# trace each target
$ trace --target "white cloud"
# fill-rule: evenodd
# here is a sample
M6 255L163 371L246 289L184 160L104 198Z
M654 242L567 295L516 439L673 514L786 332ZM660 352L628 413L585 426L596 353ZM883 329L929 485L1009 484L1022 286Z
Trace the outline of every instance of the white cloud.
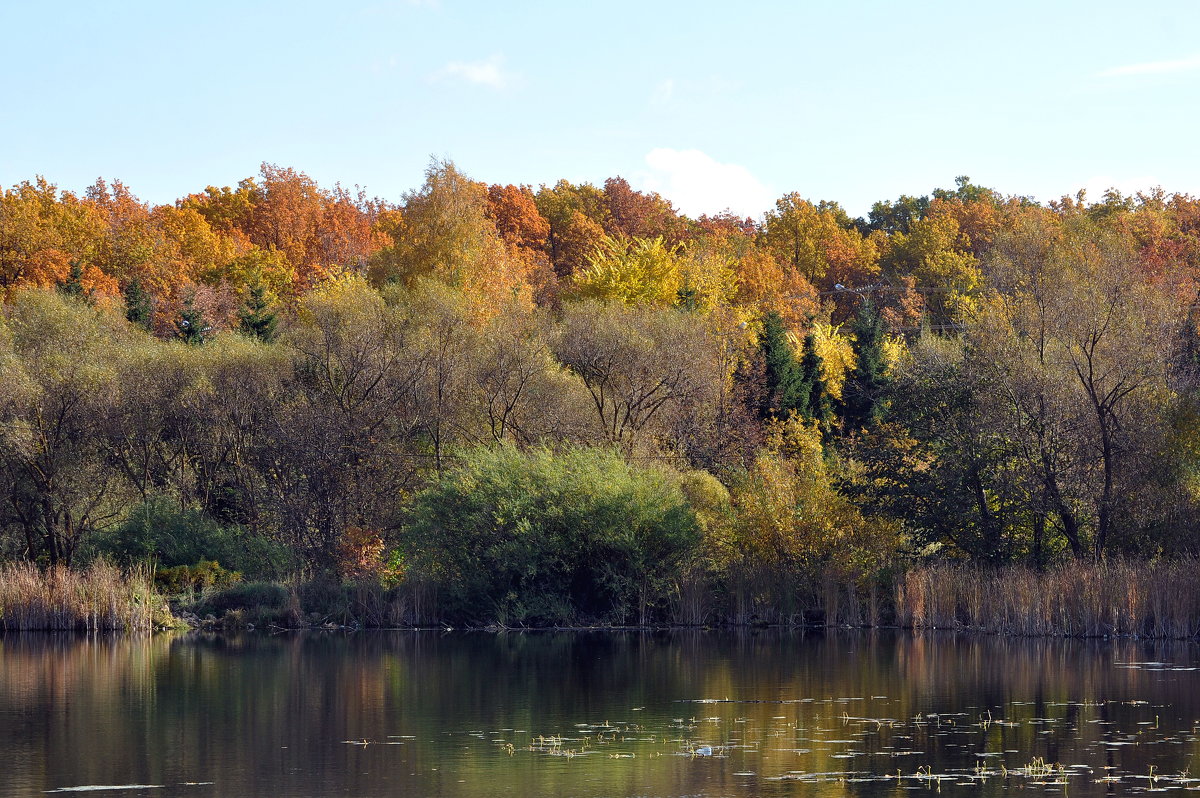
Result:
M1173 73L1191 71L1200 69L1200 55L1194 55L1186 58L1126 65L1106 69L1098 73L1098 77L1110 77Z
M721 163L698 149L678 150L668 148L655 148L644 157L650 171L636 176L641 188L658 192L671 201L682 212L693 217L729 210L738 215L757 218L774 204L775 195L771 189L741 165Z
M504 88L511 83L511 75L503 69L504 56L496 55L482 61L466 62L460 61L450 62L440 70L435 77L452 78L463 80L469 83L500 89Z

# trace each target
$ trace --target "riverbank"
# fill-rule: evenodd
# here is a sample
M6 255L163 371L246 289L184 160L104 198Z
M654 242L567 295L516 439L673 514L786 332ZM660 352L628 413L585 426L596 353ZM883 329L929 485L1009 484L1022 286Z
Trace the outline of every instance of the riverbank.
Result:
M147 632L159 629L178 627L180 623L171 613L167 600L156 590L149 568L140 568L124 571L103 561L98 561L84 569L52 568L44 571L29 562L0 565L0 631L122 631Z
M967 630L1002 635L1088 637L1131 636L1151 638L1190 639L1200 635L1200 564L1193 557L1168 561L1146 562L1117 559L1094 562L1066 562L1044 571L1016 566L990 570L959 564L943 563L910 570L898 580L895 591L896 623L905 627Z
M753 613L746 610L753 596L726 585L708 585L691 598L703 607L700 623L683 623L675 616L676 606L665 606L652 623L641 625L582 618L577 623L533 626L506 624L492 618L470 619L439 616L433 591L402 585L390 588L370 583L289 586L265 584L238 585L203 598L186 608L183 615L191 624L211 626L301 628L321 627L510 629L514 628L599 629L718 627L890 627L951 630L1008 636L1104 638L1113 636L1170 639L1200 638L1200 567L1190 558L1150 563L1116 559L1098 562L1066 562L1042 571L1014 566L992 570L949 561L910 568L892 581L840 584L829 578L786 596L788 610L756 600Z
M841 585L829 577L804 589L768 594L750 592L745 585L689 585L688 614L700 622L681 622L678 603L665 605L645 624L628 624L616 619L578 617L571 623L531 625L506 623L481 611L474 617L454 617L438 611L435 588L425 585L316 581L289 584L252 582L167 597L156 586L151 572L143 567L125 571L101 561L79 570L57 568L44 571L29 563L0 566L0 630L146 631L174 627L210 629L396 628L519 629L634 629L740 627L881 628L940 629L1006 636L1050 637L1194 639L1200 636L1200 569L1193 558L1156 562L1121 560L1063 563L1042 571L1014 566L990 570L960 563L942 562L910 568L893 580Z

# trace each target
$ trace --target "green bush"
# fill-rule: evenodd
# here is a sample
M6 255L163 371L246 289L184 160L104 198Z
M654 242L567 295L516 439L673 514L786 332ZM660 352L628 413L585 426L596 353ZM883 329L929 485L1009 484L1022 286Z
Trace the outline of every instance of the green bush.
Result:
M699 527L672 471L631 466L614 450L581 448L555 454L544 450L522 452L504 447L469 452L459 466L417 496L401 541L410 581L435 586L441 613L452 621L496 621L506 624L574 623L584 620L644 623L665 600L676 565L698 544Z
M200 510L180 508L176 502L166 497L156 497L134 508L123 523L99 536L95 543L96 552L123 564L152 561L162 568L193 566L206 561L215 561L224 568L261 579L281 578L293 568L293 556L282 546L239 526L223 526Z
M241 581L242 576L239 572L226 570L218 562L202 560L195 565L182 565L157 569L154 574L154 583L168 595L176 595L190 591L200 592L215 588L220 589Z
M279 584L262 582L249 582L232 585L210 595L192 607L198 615L211 614L219 616L230 611L281 610L286 608L290 600L290 592L287 587Z

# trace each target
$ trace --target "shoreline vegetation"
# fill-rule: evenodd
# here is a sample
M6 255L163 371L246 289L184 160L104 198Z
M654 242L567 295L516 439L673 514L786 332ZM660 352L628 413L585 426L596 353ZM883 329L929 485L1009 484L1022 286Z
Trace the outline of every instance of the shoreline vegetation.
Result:
M61 566L44 571L29 563L0 564L0 631L113 631L144 632L179 627L180 623L170 610L167 600L155 587L150 569L142 567L124 571L103 561L98 561L83 569L71 569Z
M689 628L900 628L917 632L934 630L1018 637L1193 639L1200 637L1200 565L1192 558L1168 563L1152 563L1124 560L1066 564L1041 572L1021 566L987 570L965 563L936 563L904 572L893 585L863 591L828 581L787 617L773 615L742 617L719 611L723 597L714 592L704 596L705 620L699 623L684 619L679 603L645 624L609 623L583 618L578 623L511 625L493 619L461 624L416 614L413 594L402 587L385 588L378 583L314 584L247 583L191 590L168 598L146 568L124 571L101 560L80 571L59 567L44 572L25 562L0 567L0 632L32 631L147 632L174 629L238 630L357 629L453 629L499 631L684 629Z
M835 202L787 194L759 219L681 215L662 197L614 177L601 184L483 185L447 162L430 162L423 184L394 202L322 186L298 171L265 163L258 176L152 207L115 180L74 195L38 178L0 192L0 624L3 628L148 629L179 619L235 626L431 626L516 628L801 625L951 628L1003 634L1197 637L1200 623L1200 359L1200 199L1162 192L1063 197L1043 204L957 179L953 187L876 203L865 218L852 218Z

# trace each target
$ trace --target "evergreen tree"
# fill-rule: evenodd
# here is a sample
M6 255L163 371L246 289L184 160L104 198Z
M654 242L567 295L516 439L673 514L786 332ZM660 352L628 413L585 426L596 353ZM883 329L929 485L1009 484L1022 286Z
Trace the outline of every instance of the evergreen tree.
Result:
M686 286L681 288L677 292L676 305L681 308L690 312L695 312L699 306L699 293L694 287Z
M276 312L272 308L272 303L267 296L266 290L261 284L257 283L250 287L248 295L239 314L239 330L246 335L256 337L265 342L271 342L274 338L278 321Z
M144 290L139 279L135 278L124 288L123 295L126 307L126 317L128 321L148 329L151 323L153 307L151 298Z
M805 338L802 358L799 365L800 378L797 393L797 408L805 419L816 422L823 435L828 435L832 418L832 409L827 387L821 373L822 367L822 359L816 349L816 337L811 331Z
M64 282L60 283L58 287L61 292L66 295L90 303L92 298L90 293L85 288L82 283L82 276L83 272L81 263L77 260L72 260L68 277Z
M884 329L882 319L870 300L864 297L853 324L855 367L848 377L844 389L844 409L845 431L850 432L876 426L882 419L886 411L883 395L889 381L886 375L886 366L883 348L884 340Z
M759 353L764 365L766 389L762 405L757 409L761 419L782 418L800 407L802 383L802 374L788 339L782 318L776 311L771 311L763 316L763 329L759 344Z
M202 345L210 335L211 328L200 309L195 307L193 299L187 299L175 323L177 337L190 345Z

